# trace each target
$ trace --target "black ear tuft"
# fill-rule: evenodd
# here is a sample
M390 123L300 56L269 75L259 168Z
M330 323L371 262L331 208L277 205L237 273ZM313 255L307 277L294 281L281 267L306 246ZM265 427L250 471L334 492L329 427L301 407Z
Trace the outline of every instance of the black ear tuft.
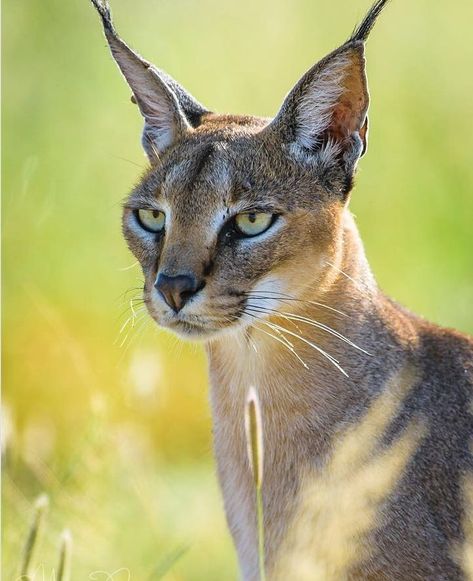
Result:
M348 41L348 42L359 41L366 41L378 17L388 2L390 0L378 0L372 7L358 27L357 27Z
M92 3L101 17L104 28L115 34L115 31L113 25L110 8L109 4L107 0L91 0Z

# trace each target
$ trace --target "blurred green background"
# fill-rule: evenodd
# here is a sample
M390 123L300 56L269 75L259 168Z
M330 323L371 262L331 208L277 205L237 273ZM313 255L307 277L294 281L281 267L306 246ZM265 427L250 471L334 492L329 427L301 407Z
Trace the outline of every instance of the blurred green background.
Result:
M51 499L49 521L37 558L49 574L54 564L60 530L68 526L74 538L73 579L107 578L96 571L117 572L113 579L158 579L169 563L183 553L164 578L170 580L217 580L237 578L236 561L225 523L212 460L205 360L202 348L183 343L154 327L145 317L119 334L130 313L129 298L139 295L140 274L120 235L120 203L146 164L139 142L142 124L137 109L129 101L130 93L109 56L97 17L87 0L3 1L3 390L4 449L3 518L4 578L12 579L32 514L32 500L45 490ZM401 302L437 323L473 333L473 162L473 44L471 40L472 5L469 0L454 3L398 0L390 5L373 32L367 51L372 106L369 154L362 161L352 202L373 268L383 289ZM142 54L172 74L212 110L272 116L297 78L315 61L344 40L368 8L369 0L200 0L113 0L112 6L119 33Z

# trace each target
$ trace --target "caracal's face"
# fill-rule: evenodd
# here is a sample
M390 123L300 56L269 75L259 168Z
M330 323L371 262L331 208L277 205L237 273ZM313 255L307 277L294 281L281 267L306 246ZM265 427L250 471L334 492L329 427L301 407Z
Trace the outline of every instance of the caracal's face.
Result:
M126 202L123 219L124 233L130 248L141 264L144 275L144 299L150 314L159 325L171 329L182 336L197 339L211 339L225 332L244 329L283 306L288 310L306 287L322 287L325 274L338 247L344 202L326 191L323 180L328 178L317 164L307 162L302 155L271 137L264 130L268 120L242 117L220 117L212 115L195 131L164 154L148 172Z

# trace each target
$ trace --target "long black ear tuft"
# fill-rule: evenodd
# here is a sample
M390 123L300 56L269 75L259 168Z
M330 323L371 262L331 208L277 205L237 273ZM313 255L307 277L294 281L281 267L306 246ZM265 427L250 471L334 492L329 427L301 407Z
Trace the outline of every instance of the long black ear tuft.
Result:
M354 31L348 42L357 41L361 41L366 42L371 31L378 17L389 1L390 0L378 0L371 8L368 12L363 20L360 24Z
M110 8L107 0L91 0L92 3L101 17L104 28L110 31L111 33L116 34L114 28L111 16Z
M105 35L112 54L118 66L133 92L132 100L137 104L145 120L142 141L143 146L151 162L155 162L159 158L159 154L182 137L188 132L199 125L202 117L208 111L171 77L153 65L142 58L124 43L118 35L113 24L109 5L107 0L91 0L102 20Z

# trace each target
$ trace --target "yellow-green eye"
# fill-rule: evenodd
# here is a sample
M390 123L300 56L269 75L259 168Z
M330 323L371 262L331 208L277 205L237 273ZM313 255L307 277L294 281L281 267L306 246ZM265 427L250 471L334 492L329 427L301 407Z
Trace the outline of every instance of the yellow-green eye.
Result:
M139 221L141 225L144 229L149 231L155 233L162 231L164 227L165 223L165 215L162 211L154 210L143 209L139 209L137 213Z
M269 213L259 212L253 211L255 212L246 212L238 214L235 218L235 223L238 231L242 234L249 237L259 235L268 229L272 223L273 219L273 215Z

